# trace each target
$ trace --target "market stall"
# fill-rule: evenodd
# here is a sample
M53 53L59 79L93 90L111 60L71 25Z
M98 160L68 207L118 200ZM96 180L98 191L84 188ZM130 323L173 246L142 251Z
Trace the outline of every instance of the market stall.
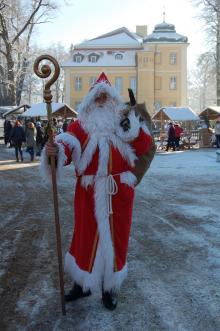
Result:
M187 143L188 147L199 140L199 131L195 129L195 123L199 123L200 117L189 107L163 107L152 116L152 119L156 124L159 123L160 131L159 144L159 148L163 148L165 142L167 138L167 133L166 126L168 122L176 122L180 123L184 130L184 133L182 141L184 141Z
M77 112L64 103L53 103L52 101L52 113L53 117L72 118L77 116ZM28 110L21 114L22 117L26 117L26 118L30 117L41 118L47 118L47 114L46 103L39 103L31 106Z

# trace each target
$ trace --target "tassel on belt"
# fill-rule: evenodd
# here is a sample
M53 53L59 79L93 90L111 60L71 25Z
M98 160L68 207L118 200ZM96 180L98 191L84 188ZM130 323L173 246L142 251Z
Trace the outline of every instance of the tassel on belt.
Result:
M112 196L117 194L118 190L118 187L116 182L112 174L111 174L107 176L107 186L108 202L108 215L113 214L112 205Z

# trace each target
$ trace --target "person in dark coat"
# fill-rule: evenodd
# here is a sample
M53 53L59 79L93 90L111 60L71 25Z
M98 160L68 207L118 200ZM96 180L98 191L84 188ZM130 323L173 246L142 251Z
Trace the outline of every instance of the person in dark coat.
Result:
M10 144L10 138L12 127L11 121L9 120L5 120L4 125L4 141L6 146L9 142Z
M168 138L166 150L167 151L170 149L168 148L173 148L173 151L175 151L175 130L172 122L169 123L168 134Z
M42 148L43 150L44 140L44 131L42 127L41 122L37 122L36 125L36 145L37 149L36 156L40 156L41 154Z
M22 147L22 143L26 141L25 136L25 132L20 122L20 121L17 120L15 123L15 125L12 129L11 131L10 140L13 141L15 149L16 161L19 162L18 151L20 155L21 162L23 162L23 152L21 148Z
M26 130L26 134L27 150L30 155L30 160L31 162L34 161L34 151L36 147L36 130L33 122L29 122L27 127Z

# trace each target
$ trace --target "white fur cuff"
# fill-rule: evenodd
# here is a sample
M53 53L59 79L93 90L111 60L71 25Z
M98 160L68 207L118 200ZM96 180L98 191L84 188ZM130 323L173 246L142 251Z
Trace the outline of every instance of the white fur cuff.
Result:
M40 172L40 173L43 178L47 183L51 183L51 167L48 161L48 155L47 157L46 152L45 148L44 148L41 155ZM64 149L64 146L61 144L57 144L58 146L58 153L57 160L58 158L56 174L57 174L57 180L60 181L62 177L63 173L62 172L63 167L66 161L66 157Z

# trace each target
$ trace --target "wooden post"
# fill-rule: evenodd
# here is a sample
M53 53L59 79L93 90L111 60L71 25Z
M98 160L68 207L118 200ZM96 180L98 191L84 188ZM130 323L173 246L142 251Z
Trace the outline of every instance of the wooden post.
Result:
M34 66L34 71L37 76L44 79L49 77L52 71L50 66L46 64L41 66L39 71L39 65L41 61L46 60L50 61L54 66L54 71L53 76L49 79L45 85L43 95L44 100L47 105L48 128L49 136L49 140L52 144L54 142L54 138L52 118L52 108L51 104L52 100L52 94L50 88L52 84L56 81L59 76L60 68L58 63L52 56L48 55L43 55L38 57L35 61ZM56 238L56 242L59 270L60 293L62 310L62 314L66 315L65 303L64 292L63 267L62 258L62 253L61 238L59 218L58 196L57 192L56 171L56 158L51 156L50 159L51 172L53 193L54 211L55 220Z

